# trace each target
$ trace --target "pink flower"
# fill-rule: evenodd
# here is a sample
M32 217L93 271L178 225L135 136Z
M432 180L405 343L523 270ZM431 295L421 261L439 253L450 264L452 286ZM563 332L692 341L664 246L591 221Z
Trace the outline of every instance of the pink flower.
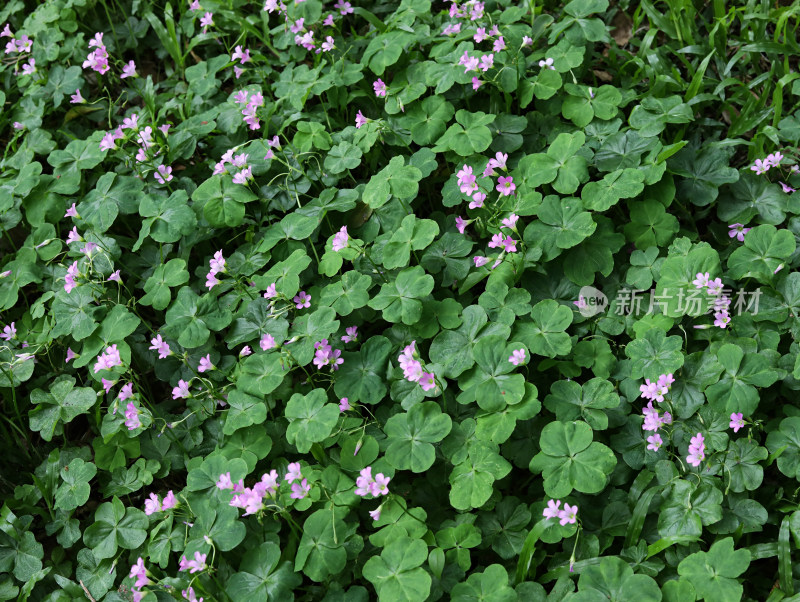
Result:
M739 430L745 426L745 422L743 418L743 413L732 413L730 416L730 422L729 427L733 429L735 434Z
M487 264L489 260L489 258L488 257L480 256L475 256L473 259L476 268L481 267Z
M729 231L729 237L732 238L736 237L739 242L743 242L745 235L749 232L750 228L745 228L743 224L736 223L728 226L730 230Z
M473 77L471 81L473 89L474 90L478 90L481 86L484 83L477 77Z
M560 508L561 500L552 500L552 499L548 501L547 506L543 511L543 517L548 519L553 518L557 518L562 511Z
M180 378L178 385L172 389L172 393L173 399L188 398L190 394L187 382Z
M208 354L200 360L198 368L198 372L203 372L211 370L215 368L211 362L210 358L210 354Z
M493 48L494 52L499 52L505 49L506 45L502 36L501 36L496 40L495 40L493 44Z
M551 70L555 70L555 67L553 66L554 60L551 58L546 58L543 60L539 60L538 64L540 68L546 68Z
M473 173L472 166L465 165L456 173L460 191L464 194L471 194L477 190L476 177Z
M482 207L484 201L486 197L485 193L478 191L473 194L472 197L473 200L468 205L469 209L474 209Z
M294 481L302 479L301 466L300 462L295 462L289 464L287 469L288 471L283 479L289 483L293 483Z
M695 280L692 282L698 290L708 286L710 275L708 271L704 273L697 273Z
M180 557L179 570L182 571L189 569L190 573L200 572L204 571L207 567L205 563L208 554L201 554L198 550L194 554L194 560L188 561L185 556Z
M11 322L10 325L6 325L3 330L3 334L0 334L0 339L5 339L3 340L9 341L14 338L16 338L17 331L15 327L15 322Z
M136 77L136 67L135 63L132 59L124 66L121 73L120 78L123 79L130 77Z
M200 24L203 28L203 33L206 33L208 27L213 25L213 13L207 11L200 20Z
M242 357L248 356L252 354L252 351L250 347L246 345L242 349L239 353L239 356Z
M354 494L362 497L370 494L370 487L373 482L373 479L371 473L371 466L368 466L360 471L360 476L356 480L356 488Z
M434 374L429 372L423 372L418 381L424 391L428 391L436 387L435 378Z
M273 348L277 347L275 339L270 334L266 333L262 337L260 341L260 346L262 350L266 351Z
M350 2L343 0L337 0L337 4L334 4L334 8L339 9L341 15L344 16L350 13L354 12Z
M653 435L648 437L647 440L648 443L647 450L658 451L663 443L661 436L657 433Z
M78 356L76 353L71 350L69 347L67 351L65 363L67 363Z
M311 296L304 291L302 291L292 299L295 304L297 309L308 308L310 307Z
M332 250L337 252L347 247L349 238L346 225L342 227L334 236L332 243Z
M709 281L707 285L707 293L713 296L717 296L721 294L724 286L720 278L718 278Z
M519 218L519 216L513 213L507 218L503 219L501 223L503 227L511 229L516 230L516 224Z
M134 586L140 588L151 583L146 574L146 569L143 560L140 556L136 563L131 568L129 575L130 578L136 579Z
M22 71L22 75L32 75L36 72L35 63L35 59L31 57L26 64L23 64Z
M532 38L528 36L523 36L522 43L521 47L532 46L533 42Z
M106 393L110 392L110 390L114 385L118 381L113 381L105 379L106 378L101 378L101 382L104 389Z
M105 134L101 140L99 147L101 151L111 150L116 148L114 137L112 132L110 132Z
M329 35L321 45L321 52L329 52L335 48L335 41L333 37ZM331 26L333 25L333 15L328 15L325 22L329 21L331 22L327 24Z
M348 399L347 397L343 397L342 399L341 397L339 404L339 408L341 412L344 412L349 410L352 409Z
M378 521L380 518L381 513L382 505L376 509L368 512L373 521Z
M571 506L565 502L564 509L560 512L558 516L560 520L559 523L561 526L565 526L567 524L572 524L576 523L576 517L578 509L577 505Z
M142 426L139 417L139 411L135 406L133 402L128 402L125 413L125 424L129 430L133 430Z
M341 336L341 340L345 343L354 342L357 340L357 335L358 327L356 326L346 327L346 335Z
M121 284L120 270L116 270L111 274L107 280L108 281L115 281Z
M385 83L380 78L373 83L374 92L377 97L385 97L387 92L387 87Z
M306 497L309 492L311 488L307 481L304 477L300 483L293 483L291 486L291 493L290 497L293 499L302 499Z
M489 54L487 55L483 55L480 60L480 67L483 72L487 71L493 66L493 62L494 54Z
M85 103L86 101L82 96L80 90L81 89L76 89L76 90L75 94L70 96L70 103L73 104L78 104Z
M731 320L728 311L723 311L721 312L716 312L714 315L715 318L714 325L720 328L726 328L729 324Z
M691 465L696 467L700 465L705 458L704 450L705 450L704 438L702 434L698 432L697 435L691 438L689 448L689 455L687 456L687 460Z
M220 284L220 280L216 276L215 272L211 271L207 274L205 286L210 290L216 285Z
M796 191L792 188L783 182L781 182L783 181L779 182L782 188L784 193L792 193Z
M248 180L253 179L252 172L252 168L249 166L234 175L232 179L232 183L246 185Z
M228 473L221 474L218 480L215 485L218 489L223 490L233 489L233 484L230 476L230 472L226 472Z
M148 515L161 511L161 503L158 497L155 493L149 493L149 499L145 501L145 514Z
M526 354L525 349L520 349L518 350L514 350L508 361L514 365L517 366L524 364L526 359Z
M500 177L498 180L498 184L496 190L504 196L508 196L515 192L516 187L511 176L506 177Z
M380 495L386 495L389 493L388 486L389 481L390 482L391 478L383 475L382 473L378 473L375 477L374 482L370 484L370 492L374 497L378 497Z
M271 283L267 288L264 294L263 295L264 298L273 298L277 297L276 287L276 283Z
M503 239L502 244L506 253L513 253L517 251L516 245L516 241L509 236Z
M244 49L241 45L235 46L235 50L231 57L231 61L236 61L238 58L240 61L242 65L250 60L250 53L249 49Z
M103 369L109 369L122 364L119 352L116 343L106 349L106 351L97 357L97 361L94 367L94 372L96 373Z
M170 490L163 500L162 505L162 510L167 511L165 510L171 509L177 506L177 500L172 490Z
M157 350L159 354L159 359L164 359L172 353L169 346L162 338L160 334L151 340L151 346L148 348L151 350Z
M360 110L359 110L356 116L355 124L357 129L359 129L369 121L368 119L364 117Z
M465 230L467 226L470 222L466 221L462 217L458 216L455 219L455 223L456 227L459 232L459 233L464 234Z
M159 183L163 184L172 180L173 179L172 172L172 167L170 166L159 165L156 172L154 173L154 177Z
M754 171L757 175L761 175L767 172L770 168L772 166L769 160L764 160L756 159L754 165L750 167L750 170Z
M785 157L778 150L776 153L770 154L766 157L765 162L766 162L775 167L779 167L781 160Z
M123 386L118 395L118 399L121 401L124 401L133 396L132 387L132 383L128 383Z

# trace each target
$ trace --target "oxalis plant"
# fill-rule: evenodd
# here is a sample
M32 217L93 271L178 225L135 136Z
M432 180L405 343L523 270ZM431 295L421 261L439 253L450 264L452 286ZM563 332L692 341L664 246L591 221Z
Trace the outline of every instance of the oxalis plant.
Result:
M786 2L529 1L109 0L8 0L0 5L0 141L0 453L0 600L75 601L514 601L726 602L800 600L800 405L800 250L798 20L797 6Z

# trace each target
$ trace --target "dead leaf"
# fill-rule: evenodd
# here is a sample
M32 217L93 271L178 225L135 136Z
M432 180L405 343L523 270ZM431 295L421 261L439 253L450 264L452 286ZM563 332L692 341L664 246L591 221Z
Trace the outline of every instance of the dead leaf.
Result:
M611 34L619 47L623 47L628 44L629 41L633 35L632 25L633 25L632 21L625 12L619 10L612 21L614 28Z
M601 81L605 82L609 82L613 81L613 76L606 71L598 70L593 70L594 75Z

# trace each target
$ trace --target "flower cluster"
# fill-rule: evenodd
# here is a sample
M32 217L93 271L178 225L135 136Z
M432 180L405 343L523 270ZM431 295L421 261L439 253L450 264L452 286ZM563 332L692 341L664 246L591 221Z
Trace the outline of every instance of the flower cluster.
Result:
M209 260L209 265L210 269L208 275L207 273L206 286L209 290L221 282L217 279L216 274L225 272L226 261L222 254L222 250L218 250L214 255L212 259Z
M76 259L68 269L65 278L64 290L69 294L77 285L76 279L79 275L78 265L78 261Z
M106 350L98 356L94 368L94 372L96 373L103 369L109 369L122 364L119 351L116 344L106 348Z
M135 602L141 600L144 595L141 591L141 588L152 583L147 576L147 570L144 564L143 558L139 557L136 564L132 565L129 575L130 578L135 579L135 582L132 590L133 594L133 598Z
M167 357L172 354L172 352L167 342L163 340L160 334L151 340L151 345L148 349L158 351L159 355L159 359L163 359Z
M669 391L675 380L672 374L661 374L655 383L651 382L649 379L645 379L645 383L640 386L640 391L643 398L652 400L660 403L664 401L664 397Z
M723 293L723 284L720 277L710 281L710 274L706 272L704 273L697 273L693 283L697 289L705 288L707 293L715 298L713 307L715 320L713 325L725 329L731 321L728 309L731 303L731 298Z
M260 91L249 94L246 90L242 90L234 96L234 103L244 105L244 109L241 112L244 117L244 122L247 123L251 130L255 130L260 129L260 122L256 114L258 107L263 107L265 102L263 95Z
M139 418L139 411L133 402L128 402L126 409L124 413L126 419L125 424L128 430L134 430L142 426L141 422Z
M23 34L20 38L16 39L7 23L1 33L0 31L0 38L5 37L10 38L5 47L5 54L28 54L32 52L32 48L33 40L27 35ZM22 65L22 75L33 75L36 71L36 62L34 58L29 57L28 62Z
M280 485L278 472L273 468L269 473L264 473L260 481L251 488L244 486L243 478L235 485L231 480L230 473L225 473L220 476L216 484L217 488L221 490L232 490L234 495L229 504L233 507L245 509L244 516L255 514L264 508L264 500L267 496L272 498L276 496ZM291 499L304 499L311 490L311 486L302 475L300 462L289 463L284 479L291 487Z
M689 453L686 459L693 466L697 468L705 458L705 449L704 438L702 434L698 432L697 435L691 438L688 450Z
M424 371L422 363L416 359L418 356L415 349L415 341L412 341L409 345L404 348L402 354L398 356L398 361L405 377L408 381L419 383L424 391L428 391L436 387L435 376L433 373Z
M761 175L768 172L773 167L779 167L784 155L778 151L770 154L764 159L756 159L754 164L749 168L758 175Z
M245 64L251 60L250 54L250 50L242 47L241 45L237 45L234 51L231 56L231 61L234 62L238 59L241 64ZM238 66L234 66L234 71L236 79L239 79L244 71L245 70Z
M332 371L338 370L338 367L345 361L341 356L341 350L333 349L329 344L327 339L324 339L314 344L315 354L313 361L314 365L319 369L321 369L325 366L330 366Z
M89 48L95 48L95 50L90 52L82 65L83 69L90 68L101 74L106 73L110 68L108 60L109 56L106 48L103 42L103 33L99 31L89 43Z
M149 493L149 499L145 501L145 514L150 515L156 512L165 511L176 507L178 502L171 489L164 497L162 502L155 493Z
M567 524L575 524L577 520L578 505L571 506L565 502L563 509L560 509L561 500L549 500L547 507L543 511L543 516L547 519L554 518L558 518L561 526L565 526Z
M391 478L382 474L384 473L378 473L373 479L372 472L372 467L368 466L360 471L360 475L356 480L356 488L354 493L359 496L364 497L370 494L375 498L389 494L388 485Z
M274 153L272 149L281 150L281 146L279 136L275 135L272 139L267 139L267 143L270 148L268 150L264 158L265 160L269 160L275 157Z
M649 400L647 406L643 408L644 421L641 429L647 431L653 431L653 435L647 437L648 449L654 451L658 451L663 444L663 440L658 431L662 426L671 424L673 420L671 413L666 411L661 415L658 410L653 405L653 401L662 403L675 380L672 374L663 374L658 377L657 382L652 382L648 379L645 379L645 383L640 386L640 391L643 398Z
M242 154L234 155L234 149L228 149L222 156L219 162L216 163L212 175L219 175L232 173L226 165L237 168L237 170L232 179L233 183L244 184L253 179L252 173L252 169L247 163L249 154Z

